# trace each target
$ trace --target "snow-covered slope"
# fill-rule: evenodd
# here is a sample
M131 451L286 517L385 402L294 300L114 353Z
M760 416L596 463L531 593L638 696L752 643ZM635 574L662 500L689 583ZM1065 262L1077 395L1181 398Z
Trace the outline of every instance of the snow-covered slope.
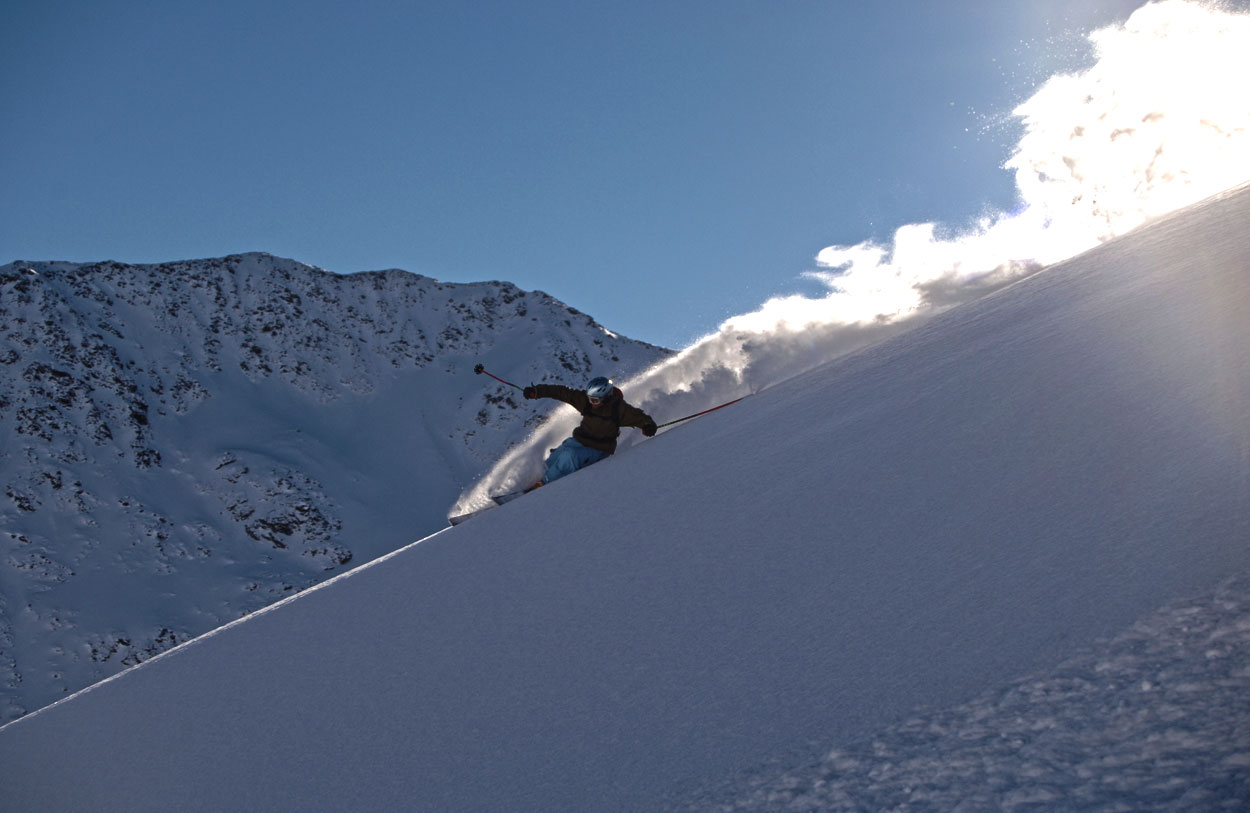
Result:
M1172 602L1134 624L1132 628L1050 669L983 692L966 703L943 709L926 709L856 742L826 737L690 795L675 807L691 811L807 811L968 810L975 811L1245 810L1250 788L1250 573L1244 572L1213 589Z
M795 800L855 809L854 794L880 791L906 768L915 785L892 789L922 806L1009 809L1020 803L1064 810L1138 797L1138 808L1236 803L1246 786L1246 704L1216 709L1172 679L1218 688L1209 703L1248 696L1250 669L1243 649L1247 579L1224 581L1250 570L1250 240L1250 190L1241 188L929 321L916 330L773 387L735 405L642 442L604 462L183 646L0 730L0 782L14 811L191 809L636 810L724 804L767 809ZM1185 778L1215 778L1201 796L1182 801ZM1043 701L1064 694L1074 700L1075 720ZM728 797L705 788L727 780ZM1080 780L1104 795L1074 792ZM948 763L937 749L959 743Z
M543 293L527 293L507 283L446 284L401 270L340 276L267 254L152 266L18 262L0 268L0 618L0 721L10 720L181 642L444 526L447 505L484 467L525 436L542 413L509 388L471 372L477 360L520 380L583 380L593 371L622 375L664 358L666 351L620 337Z

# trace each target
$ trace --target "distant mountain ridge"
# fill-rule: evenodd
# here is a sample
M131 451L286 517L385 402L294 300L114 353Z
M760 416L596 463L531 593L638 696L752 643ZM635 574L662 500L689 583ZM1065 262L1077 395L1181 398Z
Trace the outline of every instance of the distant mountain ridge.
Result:
M398 270L342 275L255 252L214 259L148 265L15 262L0 268L0 685L0 722L13 719L164 649L437 529L459 490L543 417L507 387L471 372L477 360L520 381L579 381L593 373L626 376L668 356L668 350L618 336L556 298L501 282L453 284Z

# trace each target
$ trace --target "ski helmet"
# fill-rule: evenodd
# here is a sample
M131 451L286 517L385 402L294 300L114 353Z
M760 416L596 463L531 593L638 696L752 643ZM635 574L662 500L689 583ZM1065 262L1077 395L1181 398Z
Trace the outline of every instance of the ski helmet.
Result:
M613 383L609 378L600 376L590 380L585 390L587 395L592 398L599 399L606 399L611 395L614 389Z

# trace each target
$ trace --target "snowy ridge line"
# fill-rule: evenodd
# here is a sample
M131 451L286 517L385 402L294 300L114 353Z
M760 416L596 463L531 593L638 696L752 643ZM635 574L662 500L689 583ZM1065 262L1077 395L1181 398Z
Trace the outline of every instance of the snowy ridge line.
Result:
M756 332L735 326L735 320L727 321L719 334L714 334L620 383L630 401L653 415L666 409L684 411L697 403L700 408L723 401L730 403L775 387L833 359L862 353L918 328L951 308L953 303L930 304L884 318L823 324L808 321L801 330L779 326ZM448 517L466 515L488 507L492 494L507 493L541 476L543 450L558 443L573 428L575 416L556 408L522 443L509 449L479 481L464 491L448 512ZM1085 242L1044 264L1032 262L1013 265L1011 272L982 289L978 287L964 302L993 297L1025 283L1040 274L1086 260L1090 254L1125 237L1111 234ZM1157 228L1239 197L1250 187L1250 182L1241 181L1205 196L1185 209L1172 209L1152 215L1146 222ZM622 436L618 454L637 442L633 437ZM659 424L664 429L682 420Z
M122 678L133 672L158 661L180 654L235 627L260 617L322 589L355 576L402 554L416 546L450 530L448 526L398 549L305 589L301 591L202 634L113 675L108 677L0 726L0 732L74 699L88 694L100 687Z

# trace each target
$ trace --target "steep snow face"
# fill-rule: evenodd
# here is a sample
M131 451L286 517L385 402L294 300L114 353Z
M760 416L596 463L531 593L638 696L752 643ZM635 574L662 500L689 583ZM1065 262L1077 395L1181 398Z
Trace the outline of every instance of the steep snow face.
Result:
M508 283L448 284L400 270L341 276L268 255L253 254L152 266L16 262L0 268L0 708L0 722L12 719L189 638L442 527L448 503L482 468L523 437L542 416L513 390L471 370L478 360L519 380L583 380L593 373L625 375L667 356L664 350L618 336L545 294L525 292Z
M771 387L733 406L645 440L598 464L178 648L0 730L0 784L15 810L273 809L646 810L721 800L697 789L777 758L782 789L845 769L847 781L824 798L898 799L892 754L911 759L917 805L1076 808L1108 799L1083 779L1121 765L1113 789L1143 809L1225 806L1245 787L1250 678L1242 652L1250 561L1250 241L1250 189L1239 189L928 321L918 329ZM997 747L991 725L1023 743L1036 731L993 699L1066 692L1077 719L1030 708L1057 736L1030 748ZM968 746L944 765L909 722L918 718ZM1179 795L1174 781L1212 773L1229 780L1201 795ZM786 756L815 742L832 761L811 772ZM1221 688L1207 706L1177 681ZM768 809L769 800L730 793L729 802ZM1169 641L1186 641L1183 664Z

